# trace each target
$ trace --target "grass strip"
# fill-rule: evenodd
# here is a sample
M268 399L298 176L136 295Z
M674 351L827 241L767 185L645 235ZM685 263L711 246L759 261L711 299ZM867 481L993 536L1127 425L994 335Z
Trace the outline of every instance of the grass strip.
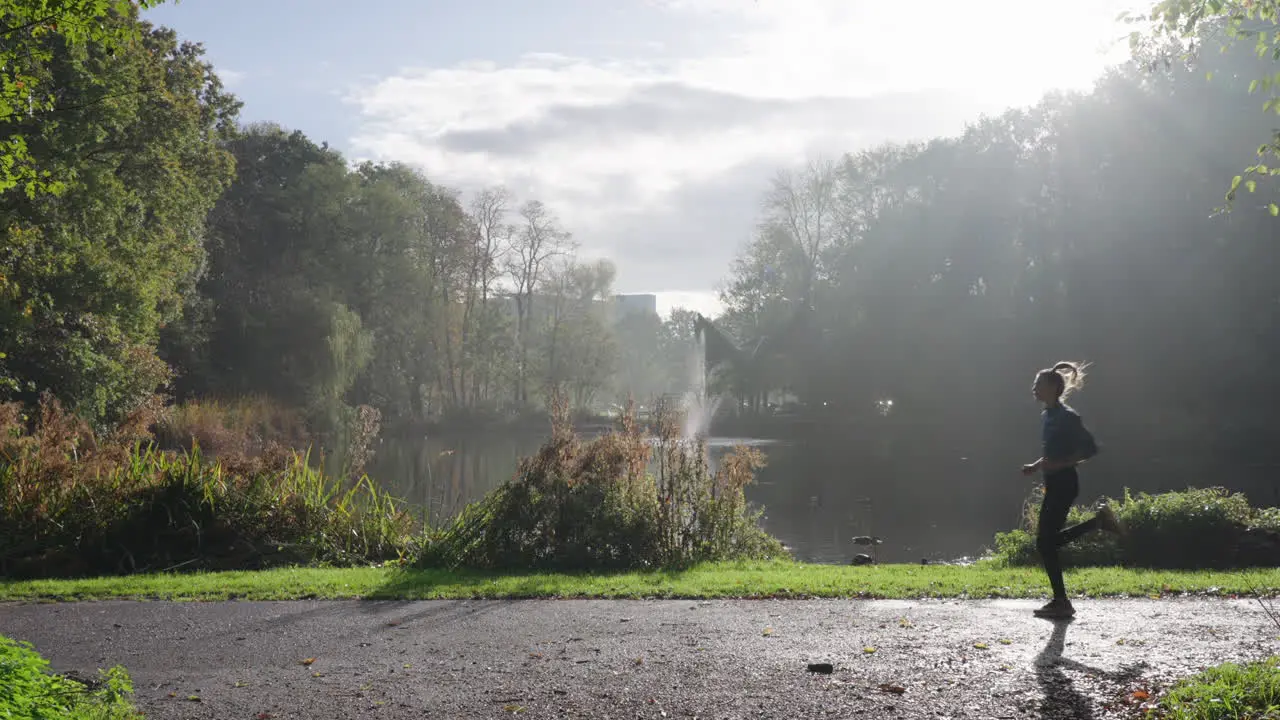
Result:
M403 569L396 567L327 568L301 567L255 571L159 574L60 580L0 581L0 601L57 601L122 599L213 600L368 599L565 598L854 598L904 599L927 598L1039 598L1048 595L1048 585L1042 570L982 563L971 566L880 565L859 567L781 562L741 562L698 565L689 569L610 573L483 573L464 571ZM1280 596L1280 569L1221 571L1170 571L1103 567L1067 571L1067 588L1082 597L1166 597L1186 594L1224 596Z

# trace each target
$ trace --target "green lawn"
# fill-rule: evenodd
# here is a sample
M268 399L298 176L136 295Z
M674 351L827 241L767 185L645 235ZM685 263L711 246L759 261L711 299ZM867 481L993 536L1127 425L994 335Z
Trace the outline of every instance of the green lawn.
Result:
M1280 717L1280 659L1270 658L1245 664L1229 663L1212 668L1178 682L1160 701L1160 717L1166 720L1205 720L1262 719Z
M297 568L252 572L144 575L73 580L0 581L0 601L135 598L186 600L342 598L418 599L495 598L757 598L761 597L970 598L1039 598L1049 594L1044 572L1035 568L1005 568L984 564L966 567L899 565L860 567L779 562L714 564L683 570L602 574L498 574L386 568ZM1221 572L1195 572L1089 568L1067 572L1067 585L1072 592L1091 597L1154 596L1187 593L1219 595L1280 595L1280 569Z

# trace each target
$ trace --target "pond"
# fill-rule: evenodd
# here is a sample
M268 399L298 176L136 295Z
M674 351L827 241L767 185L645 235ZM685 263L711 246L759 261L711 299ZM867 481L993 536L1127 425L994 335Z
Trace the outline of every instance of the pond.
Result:
M711 437L708 444L712 463L738 444L754 445L766 454L768 463L747 491L748 501L765 509L763 526L806 562L845 564L864 549L853 544L851 537L871 534L884 538L875 555L879 562L950 561L977 556L993 545L995 533L1016 527L1038 479L1022 477L1017 468L1027 459L1012 453L992 453L984 458L962 456L942 450L894 457L853 456L849 444L831 439L780 441L750 438ZM386 437L368 471L391 493L425 510L432 524L441 523L512 476L520 457L534 453L544 439L535 435L487 435L409 440ZM1193 483L1162 469L1138 474L1117 461L1082 467L1082 504L1102 495L1121 497L1126 486L1133 490L1154 492L1184 488ZM1236 472L1232 489L1248 491L1255 502L1275 503L1274 474L1269 471L1256 477Z

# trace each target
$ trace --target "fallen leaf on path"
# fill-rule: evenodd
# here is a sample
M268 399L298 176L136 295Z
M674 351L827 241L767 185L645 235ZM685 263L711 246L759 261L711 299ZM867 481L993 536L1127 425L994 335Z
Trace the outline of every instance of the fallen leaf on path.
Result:
M901 617L898 622L899 627L904 628L909 628L913 627L913 623L906 617Z
M317 678L322 677L322 673L319 671L315 671L311 674L313 678Z
M177 693L175 692L170 692L166 695L170 698L175 698L177 697Z
M1139 689L1130 694L1130 699L1137 701L1141 701L1146 700L1150 698L1150 693L1144 690Z
M767 637L773 635L775 631L770 625L769 627L765 627L762 634Z
M635 665L639 666L644 664L644 660L643 657L637 657L634 661Z
M201 698L197 695L191 695L186 698L189 702L201 702Z
M1011 645L1013 641L1011 639L1005 638L1001 638L997 641L1003 645Z
M866 654L873 654L877 652L877 648L872 646L868 646L863 648L863 652Z
M310 658L305 658L300 661L300 665L301 664L305 666L310 666L316 661L316 657L308 657Z
M897 694L903 694L907 691L904 687L890 683L882 683L877 687L882 691Z
M522 706L514 704L503 705L503 710L509 713L516 714L524 712L525 708Z
M247 687L247 683L246 683L242 681L237 681L234 683L234 687L239 688Z
M985 643L981 642L977 642L973 644L974 649L985 650L989 649L989 646Z
M412 664L410 663L404 663L403 666L404 669L410 669L412 668Z

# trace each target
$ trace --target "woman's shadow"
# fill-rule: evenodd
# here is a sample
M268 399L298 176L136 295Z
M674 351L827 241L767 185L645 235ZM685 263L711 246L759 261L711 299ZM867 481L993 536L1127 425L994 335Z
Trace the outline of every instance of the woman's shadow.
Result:
M1104 671L1067 658L1063 657L1067 630L1073 620L1053 620L1054 629L1046 646L1035 658L1035 673L1043 695L1041 717L1047 718L1081 720L1092 720L1096 717L1094 709L1098 702L1078 690L1073 681L1063 670L1070 669L1099 677L1121 689L1138 677L1148 665L1143 661L1112 672Z

